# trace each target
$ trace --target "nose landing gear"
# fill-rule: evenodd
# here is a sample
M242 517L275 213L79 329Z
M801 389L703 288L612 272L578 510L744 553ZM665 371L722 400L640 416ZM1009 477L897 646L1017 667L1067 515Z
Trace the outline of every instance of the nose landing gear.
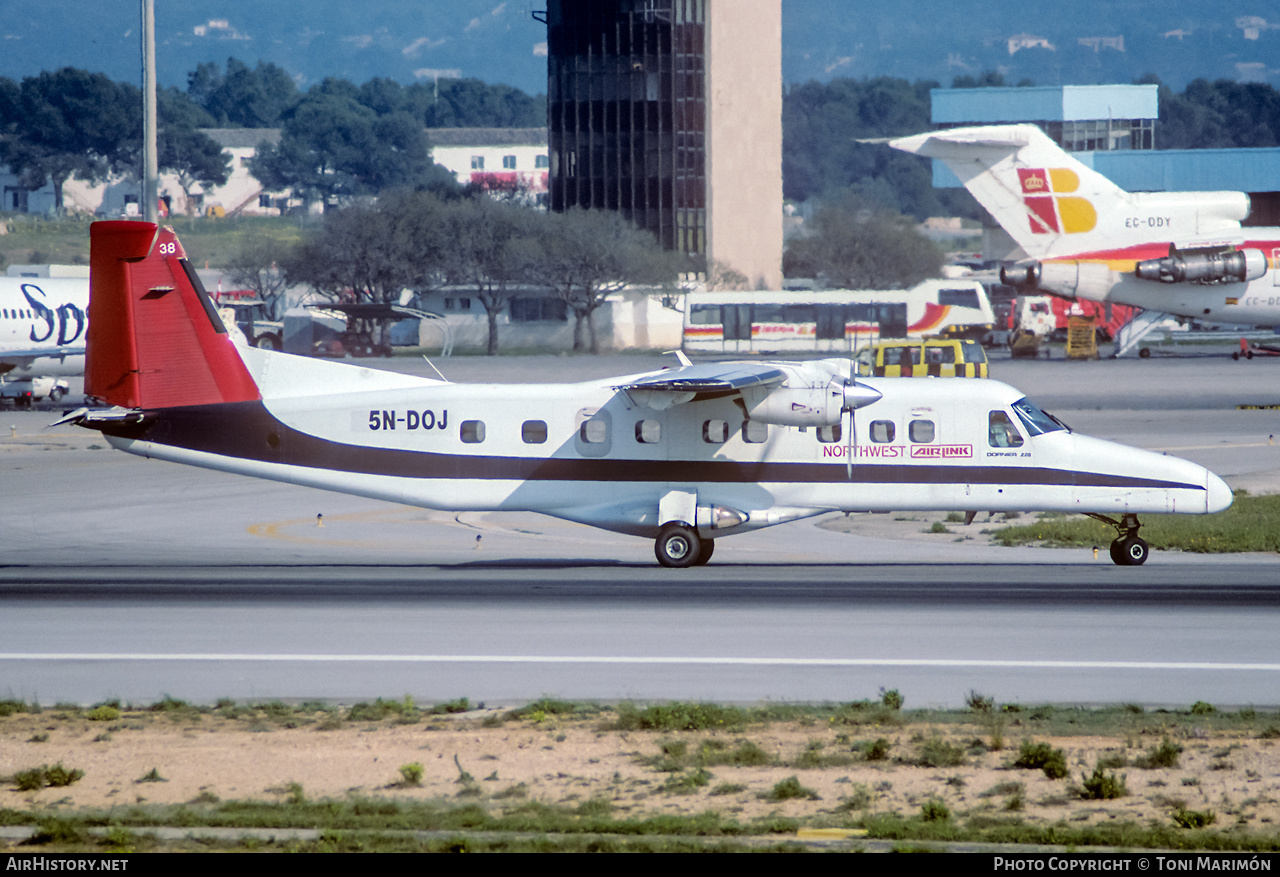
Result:
M1149 545L1137 535L1141 525L1135 514L1129 513L1123 515L1120 521L1101 514L1085 513L1087 516L1108 524L1114 527L1118 533L1117 537L1110 545L1110 556L1115 564L1138 566L1145 563L1149 555Z

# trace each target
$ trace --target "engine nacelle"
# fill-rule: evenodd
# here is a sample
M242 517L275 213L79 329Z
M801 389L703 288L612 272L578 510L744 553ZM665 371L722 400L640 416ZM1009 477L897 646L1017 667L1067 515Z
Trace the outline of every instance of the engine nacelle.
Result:
M1100 302L1105 301L1120 277L1106 263L1085 261L1053 261L1001 269L1001 283L1021 288L1041 290L1067 298L1077 298Z
M1001 284L1019 288L1038 289L1040 285L1041 264L1037 262L1027 266L1001 266L999 274Z
M1268 265L1265 254L1255 249L1239 250L1207 250L1171 251L1169 257L1140 261L1136 267L1136 276L1142 279L1166 283L1190 283L1205 284L1247 282L1258 279L1265 275Z
M746 389L742 393L742 402L751 420L780 426L819 427L840 425L844 411L854 410L873 403L883 397L879 391L853 381L847 383L837 379L823 385L811 386Z
M826 386L793 388L783 387L771 389L752 389L743 391L742 399L749 418L754 421L783 426L812 427L834 426L840 423L844 404L844 389L842 384L833 381Z

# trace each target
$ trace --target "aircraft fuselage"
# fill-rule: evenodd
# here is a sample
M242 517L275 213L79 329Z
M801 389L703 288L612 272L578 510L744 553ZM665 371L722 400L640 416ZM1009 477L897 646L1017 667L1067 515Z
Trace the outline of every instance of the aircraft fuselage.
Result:
M955 510L1071 510L1120 515L1139 512L1209 513L1229 505L1231 495L1219 478L1193 463L1056 429L1035 435L1013 410L1022 394L998 381L860 379L883 397L855 414L856 437L852 444L840 428L808 428L751 422L732 399L709 399L659 411L636 402L615 380L582 384L477 385L425 382L426 386L143 411L142 422L102 427L115 447L140 455L436 509L539 512L648 538L659 530L661 502L673 493L692 497L690 505L711 522L716 508L731 510L736 517L720 518L719 536L830 511ZM1013 432L993 440L992 422L1014 423ZM242 348L249 361L285 355Z
M84 374L87 319L88 283L84 280L61 278L4 278L0 279L0 369L10 378L38 376L63 376Z

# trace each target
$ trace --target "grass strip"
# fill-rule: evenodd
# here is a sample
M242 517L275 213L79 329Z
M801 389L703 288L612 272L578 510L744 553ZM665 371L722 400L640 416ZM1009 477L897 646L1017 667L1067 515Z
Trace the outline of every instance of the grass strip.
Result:
M1222 513L1206 516L1142 515L1141 537L1154 549L1201 553L1280 552L1280 495L1254 496L1238 494L1230 508ZM1075 515L1066 517L1043 517L1031 524L1011 526L992 533L992 538L1001 545L1014 546L1034 543L1050 547L1084 547L1097 546L1105 549L1116 536L1115 529L1093 519Z

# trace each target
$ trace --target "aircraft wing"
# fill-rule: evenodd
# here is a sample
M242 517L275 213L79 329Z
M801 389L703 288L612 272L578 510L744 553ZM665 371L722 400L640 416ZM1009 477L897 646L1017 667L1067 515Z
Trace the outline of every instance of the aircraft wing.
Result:
M740 363L709 363L686 366L641 378L618 387L646 406L661 410L696 399L716 398L732 395L745 389L775 387L786 381L787 375L782 369L766 364Z

